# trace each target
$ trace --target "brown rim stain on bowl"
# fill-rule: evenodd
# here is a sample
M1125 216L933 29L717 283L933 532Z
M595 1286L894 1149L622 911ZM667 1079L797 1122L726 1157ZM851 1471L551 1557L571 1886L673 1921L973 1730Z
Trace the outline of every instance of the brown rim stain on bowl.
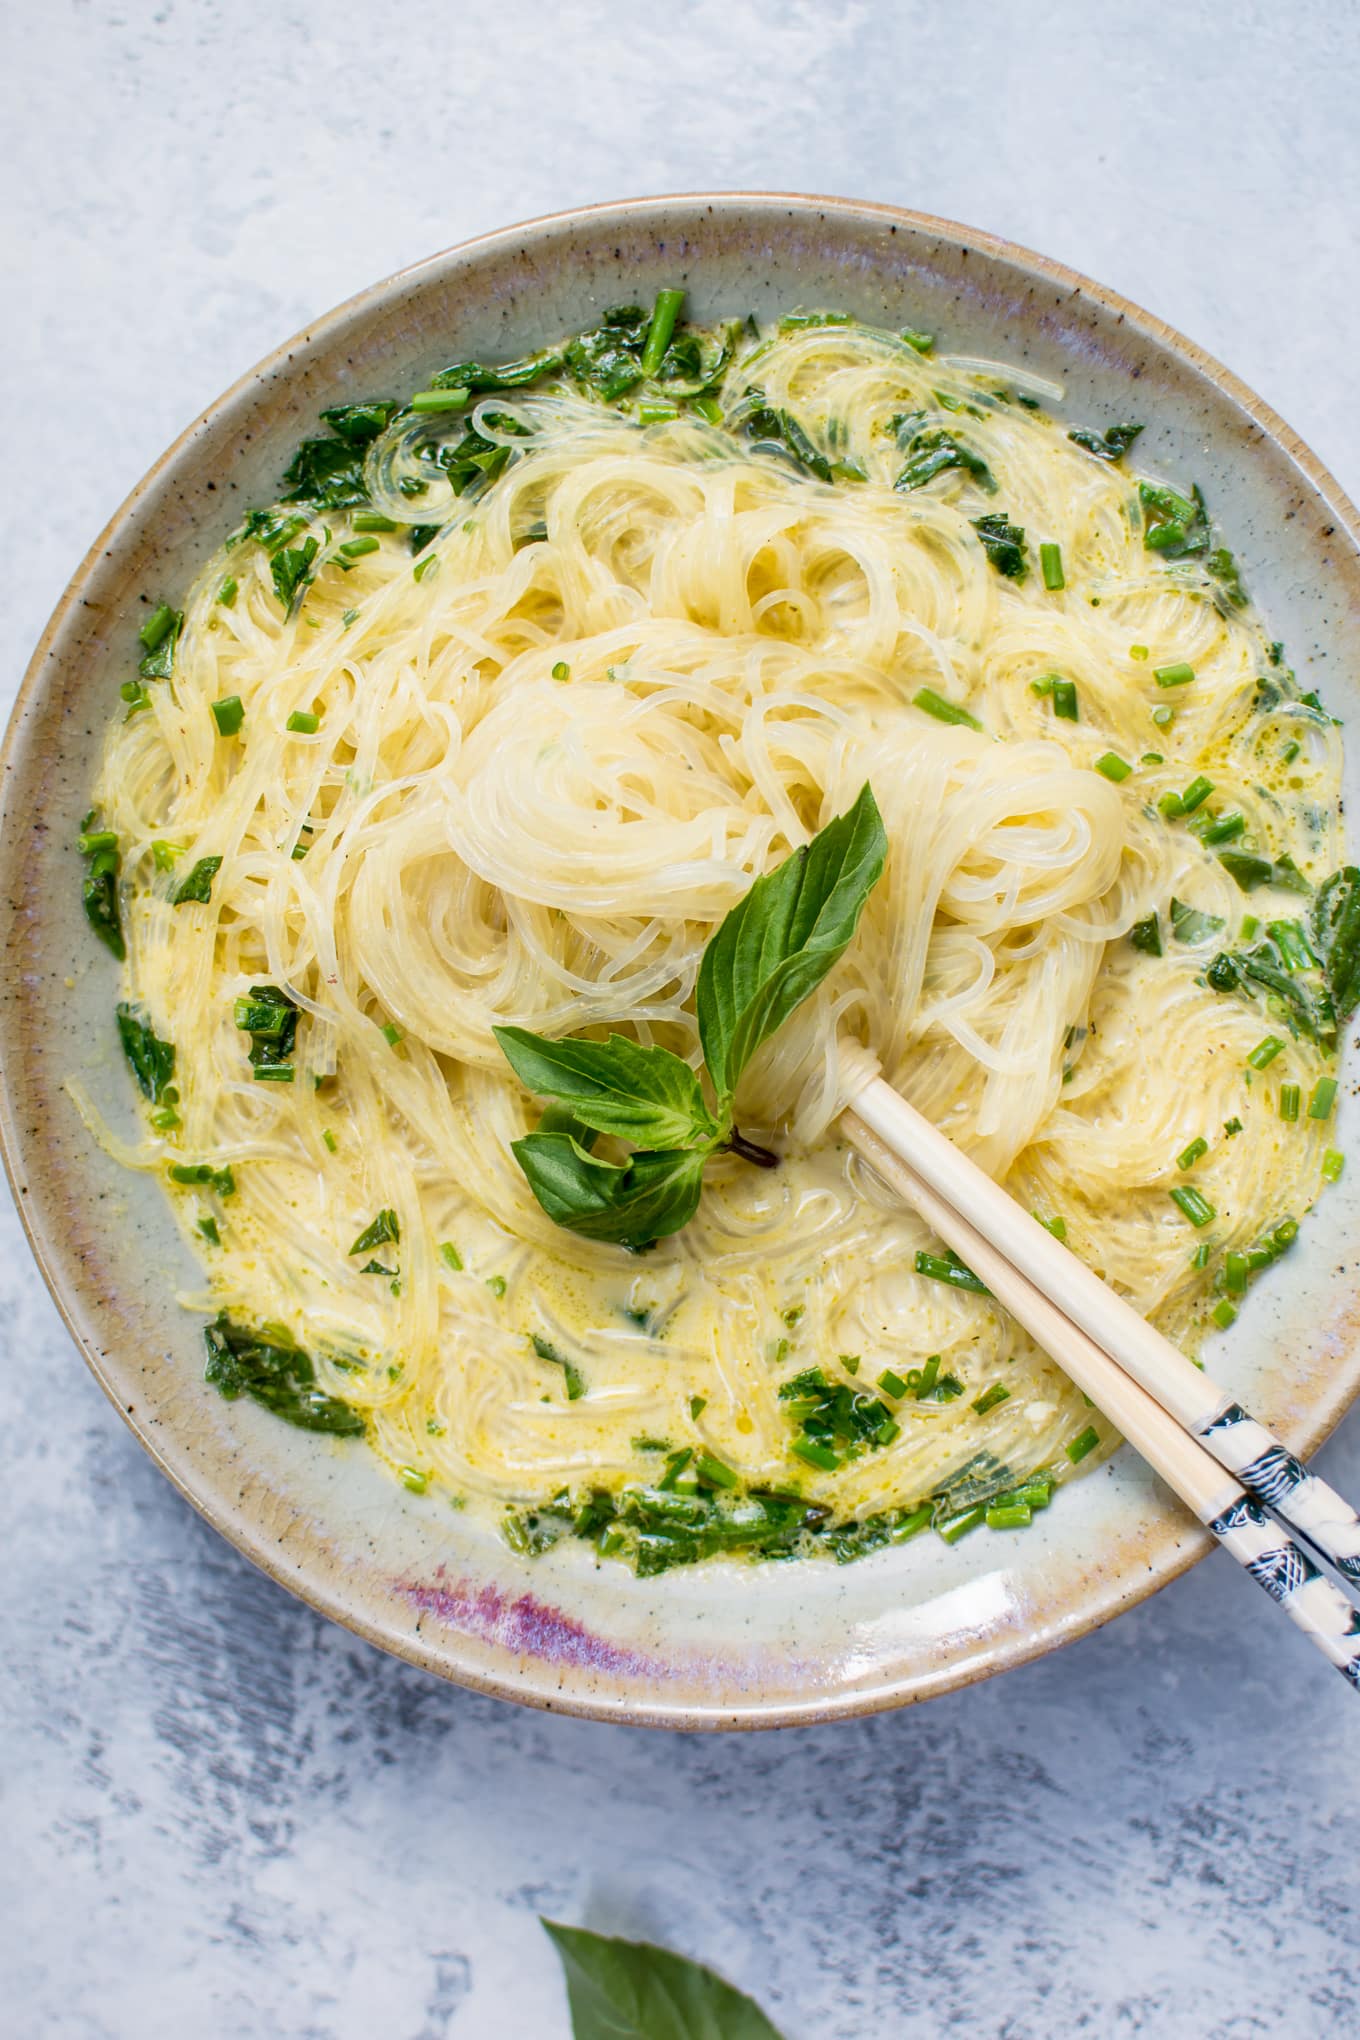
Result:
M449 358L518 353L586 320L601 305L683 282L701 313L836 304L878 323L938 329L945 348L1031 366L1067 384L1072 422L1122 417L1135 390L1147 465L1205 485L1252 588L1292 657L1340 708L1360 707L1360 519L1329 474L1281 420L1223 367L1153 317L1071 271L980 232L892 208L831 199L736 193L631 201L528 222L447 252L360 294L253 368L174 443L114 517L79 568L31 660L4 745L0 817L0 1143L25 1228L48 1287L98 1380L162 1470L216 1528L281 1584L368 1640L478 1691L580 1714L683 1729L770 1726L855 1715L931 1696L1029 1660L1106 1622L1193 1564L1209 1541L1126 1453L1070 1489L1034 1529L936 1549L919 1542L850 1567L710 1565L642 1582L582 1549L558 1549L530 1565L471 1522L396 1488L366 1452L287 1430L250 1405L224 1405L202 1382L198 1322L173 1297L198 1277L153 1180L124 1175L92 1143L63 1086L77 1075L109 1117L130 1124L130 1102L111 1023L116 973L83 924L74 840L143 601L182 586L253 501L264 499L323 404L418 384ZM1342 1248L1360 1210L1360 1188L1343 1177L1233 1332L1216 1367L1302 1453L1317 1446L1360 1390L1360 1292Z

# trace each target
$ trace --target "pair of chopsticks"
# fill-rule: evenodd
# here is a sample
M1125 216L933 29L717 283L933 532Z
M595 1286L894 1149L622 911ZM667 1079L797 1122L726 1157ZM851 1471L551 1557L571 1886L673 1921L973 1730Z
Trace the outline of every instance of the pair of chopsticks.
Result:
M864 1076L868 1060L859 1050L846 1050L841 1063L852 1088L840 1122L847 1137L890 1187L906 1200L1064 1370L1218 1539L1354 1686L1360 1691L1360 1613L1282 1526L1296 1530L1353 1590L1360 1589L1360 1519L1345 1500L1295 1458L1224 1389L1203 1373L878 1075Z

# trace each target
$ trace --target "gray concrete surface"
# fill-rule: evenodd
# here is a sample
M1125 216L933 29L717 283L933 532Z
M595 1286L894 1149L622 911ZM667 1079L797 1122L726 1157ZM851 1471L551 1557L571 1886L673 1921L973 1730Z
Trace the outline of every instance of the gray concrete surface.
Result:
M197 1521L121 1428L68 1342L7 1210L0 1218L0 1393L9 1452L0 1487L4 1803L0 1818L0 2030L16 2039L565 2040L567 2010L537 1912L662 1940L721 1965L798 2040L1152 2036L1201 2040L1353 2034L1360 2019L1356 1933L1357 1703L1226 1561L1212 1562L1107 1632L1006 1679L896 1718L720 1743L548 1719L447 1689L351 1640L270 1585ZM1355 376L1358 11L1349 0L1138 7L723 0L364 4L263 0L9 0L2 83L7 291L0 683L6 698L79 553L142 469L209 397L302 320L408 260L491 226L571 203L653 191L744 185L851 193L918 206L1015 236L1129 293L1225 358L1298 426L1354 494L1360 482ZM1332 1479L1360 1492L1360 1418L1321 1457Z

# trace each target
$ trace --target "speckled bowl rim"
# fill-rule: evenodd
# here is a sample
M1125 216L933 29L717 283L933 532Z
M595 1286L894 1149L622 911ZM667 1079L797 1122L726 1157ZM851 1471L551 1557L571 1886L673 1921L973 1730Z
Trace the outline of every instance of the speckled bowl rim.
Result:
M1059 1617L979 1658L885 1688L815 1696L804 1702L703 1707L660 1705L629 1694L568 1694L554 1687L552 1664L542 1663L537 1685L522 1670L502 1676L456 1661L456 1648L429 1646L422 1634L379 1623L330 1586L291 1569L259 1531L231 1507L229 1495L196 1489L163 1454L151 1426L124 1397L134 1385L130 1367L96 1338L99 1301L68 1292L28 1191L27 1153L43 1143L26 1139L18 1121L0 1041L0 1154L26 1237L58 1312L108 1399L160 1470L203 1518L271 1579L355 1635L447 1680L492 1697L582 1717L688 1731L807 1725L886 1711L957 1689L1033 1660L1092 1632L1183 1574L1214 1546L1198 1524L1163 1517L1151 1528L1142 1552L1113 1573L1097 1566L1090 1584ZM1112 312L1135 333L1212 381L1293 462L1327 505L1352 551L1360 556L1360 514L1330 472L1292 428L1234 373L1178 330L1081 273L1008 239L937 216L871 201L772 191L674 192L573 208L538 216L450 246L356 293L276 347L235 381L182 431L125 498L88 549L41 635L18 691L0 752L0 783L7 783L28 710L41 689L50 651L79 606L91 574L143 498L218 413L271 376L286 373L294 352L439 269L452 258L507 251L547 230L613 219L636 226L653 210L687 206L777 208L899 226L1013 266ZM1324 1440L1360 1393L1359 1354L1348 1378L1336 1377L1291 1431L1294 1449L1308 1454ZM12 854L9 843L0 847L0 864Z

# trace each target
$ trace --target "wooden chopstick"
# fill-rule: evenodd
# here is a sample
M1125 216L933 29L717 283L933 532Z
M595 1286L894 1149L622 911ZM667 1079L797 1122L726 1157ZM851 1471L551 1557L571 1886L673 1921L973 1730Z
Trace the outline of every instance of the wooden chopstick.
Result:
M1223 1465L1311 1544L1350 1585L1360 1585L1360 1518L1343 1498L1306 1468L1223 1387L1198 1368L876 1073L850 1095L850 1108L921 1180L967 1217L1074 1324L1080 1327ZM864 1068L855 1055L846 1055L847 1072Z
M986 1214L960 1208L881 1135L861 1108L864 1091L842 1112L841 1125L850 1141L880 1175L973 1270L1008 1312L1031 1333L1189 1507L1197 1518L1281 1606L1355 1689L1360 1690L1360 1615L1238 1480L1181 1422L1114 1360L1104 1345L1064 1313L1054 1298L1011 1259L990 1227L985 1233L972 1221L990 1219L993 1199ZM1059 1244L932 1126L929 1131L1022 1220L1058 1248ZM924 1126L930 1125L879 1078L873 1084ZM876 1118L897 1121L877 1095L869 1103ZM1097 1277L1089 1277L1112 1303L1122 1303ZM961 1171L958 1180L971 1189L969 1177Z

